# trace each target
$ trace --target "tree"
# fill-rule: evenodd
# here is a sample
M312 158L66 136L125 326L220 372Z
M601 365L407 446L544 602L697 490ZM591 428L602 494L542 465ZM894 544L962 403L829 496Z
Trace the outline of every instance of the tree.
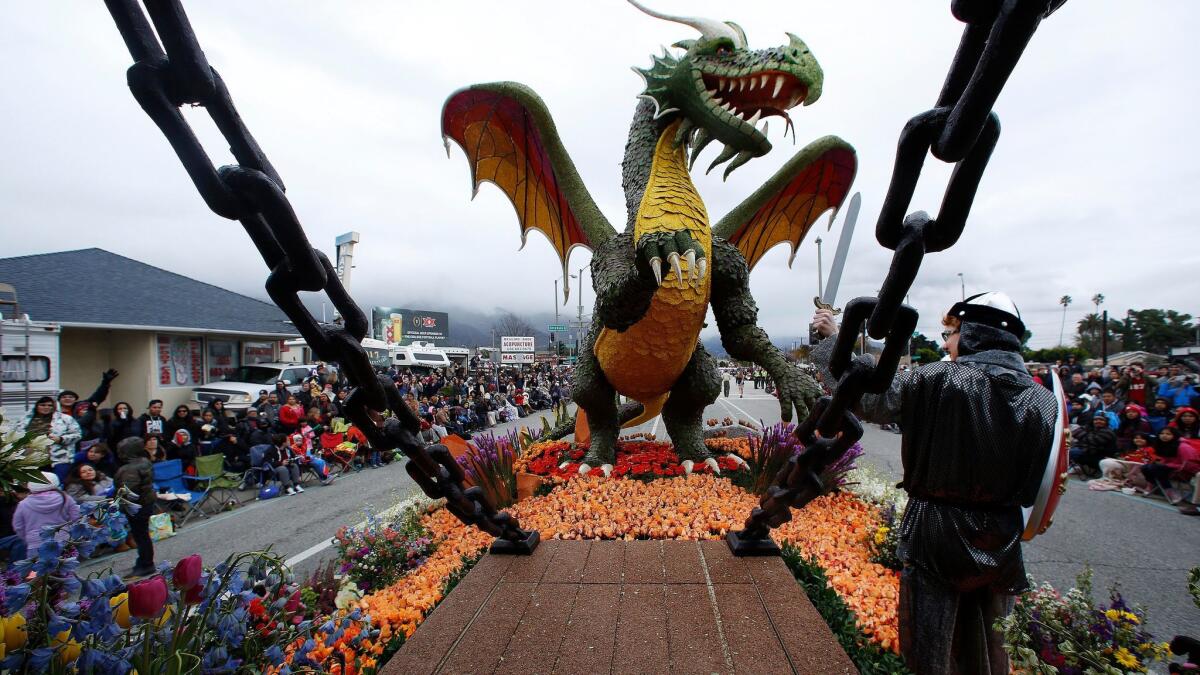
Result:
M536 331L527 320L511 312L506 311L501 314L493 324L493 328L498 336L536 336Z
M1090 313L1078 322L1077 327L1076 345L1080 348L1092 355L1099 355L1102 350L1102 335L1105 329L1103 325L1103 316L1098 313ZM1123 343L1124 327L1122 322L1110 319L1107 327L1110 337L1108 348L1109 353L1121 352L1126 348Z
M1059 304L1063 305L1063 311L1062 322L1060 328L1060 335L1059 346L1062 346L1065 332L1065 324L1067 309L1073 300L1070 295L1065 295L1060 298Z
M1066 347L1061 346L1057 347L1028 351L1023 352L1024 360L1032 362L1053 364L1059 361L1066 362L1069 356L1075 356L1077 361L1081 362L1090 357L1089 353L1078 347Z
M1161 354L1167 354L1171 348L1191 343L1194 339L1196 327L1190 314L1181 313L1174 310L1154 309L1129 310L1124 321L1120 322L1125 350L1135 349Z

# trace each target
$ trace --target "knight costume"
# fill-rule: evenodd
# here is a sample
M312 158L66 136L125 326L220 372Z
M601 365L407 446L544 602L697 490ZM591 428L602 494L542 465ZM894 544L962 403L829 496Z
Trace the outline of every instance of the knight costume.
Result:
M887 392L862 397L860 417L875 423L899 423L902 430L903 483L910 499L900 529L899 555L904 563L899 607L901 648L910 667L919 675L968 674L997 675L1010 672L1001 636L991 630L994 621L1010 612L1014 595L1028 589L1020 544L1024 526L1021 506L1030 507L1036 499L1053 442L1058 402L1050 390L1037 384L1027 372L1019 350L1024 329L1016 307L1003 293L984 293L955 304L948 313L961 321L957 360L929 364L897 374ZM835 381L827 370L836 338L827 338L814 348L813 361L825 374L827 383Z

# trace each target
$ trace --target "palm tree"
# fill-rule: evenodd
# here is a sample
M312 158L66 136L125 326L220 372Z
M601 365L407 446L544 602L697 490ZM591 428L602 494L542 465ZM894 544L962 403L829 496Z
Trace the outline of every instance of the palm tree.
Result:
M1060 329L1060 338L1059 347L1063 346L1063 342L1065 331L1065 323L1067 308L1072 302L1073 300L1070 295L1065 295L1060 298L1059 302L1064 308L1063 312L1062 323Z
M1099 307L1104 303L1105 299L1104 295L1100 293L1096 293L1091 300L1095 306L1095 314L1098 319L1097 323L1100 325L1103 330L1107 331L1107 326L1102 325L1105 323L1100 319L1101 315ZM1099 343L1099 340L1098 332L1095 336Z

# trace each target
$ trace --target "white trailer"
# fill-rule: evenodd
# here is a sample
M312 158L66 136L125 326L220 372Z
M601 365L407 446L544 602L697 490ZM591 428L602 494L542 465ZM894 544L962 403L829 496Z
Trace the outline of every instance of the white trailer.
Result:
M27 315L17 319L0 318L0 407L6 420L14 420L25 415L37 399L43 396L57 396L60 389L60 340L61 328L58 324L30 321Z

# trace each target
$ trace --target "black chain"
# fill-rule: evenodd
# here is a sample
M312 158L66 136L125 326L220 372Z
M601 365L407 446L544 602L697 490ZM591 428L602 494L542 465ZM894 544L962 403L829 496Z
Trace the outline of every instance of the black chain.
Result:
M529 553L537 543L538 533L520 530L518 521L505 512L498 513L478 487L464 489L464 474L448 451L439 445L427 450L419 439L419 421L389 378L377 375L361 343L368 330L367 318L345 289L326 255L312 247L284 191L284 184L241 119L218 72L210 67L179 0L144 0L153 30L136 0L104 0L135 63L127 71L128 84L139 104L168 140L208 207L223 218L240 221L271 271L265 289L320 359L338 363L353 387L345 406L347 418L362 431L371 446L384 451L399 448L409 459L406 470L430 498L446 498L448 510L464 522L498 537L492 551ZM185 103L204 107L228 143L239 165L215 167L179 109ZM319 323L299 299L300 292L325 292L343 319L343 325Z
M826 491L819 474L863 436L862 425L852 412L866 393L883 393L890 385L917 323L918 312L902 302L915 279L925 253L942 251L954 245L962 234L980 180L999 137L1000 123L992 107L1041 20L1060 7L1066 0L952 0L952 14L967 25L935 107L910 119L900 134L893 173L876 226L876 239L895 254L878 297L861 297L848 302L829 366L838 380L831 396L823 397L795 433L806 448L785 465L740 532L730 532L728 539L736 555L773 554L779 550L769 538L769 530L791 520L790 508L800 508ZM907 213L927 154L955 164L936 219L921 211ZM865 325L867 335L884 341L884 349L877 362L869 356L854 354L855 344Z

